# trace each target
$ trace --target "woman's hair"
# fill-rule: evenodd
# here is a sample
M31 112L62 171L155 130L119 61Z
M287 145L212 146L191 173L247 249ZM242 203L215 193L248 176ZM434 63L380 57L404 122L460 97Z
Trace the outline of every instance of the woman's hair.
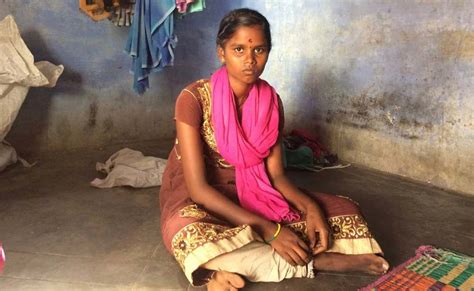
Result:
M270 25L268 21L262 14L257 11L246 8L240 8L242 9L237 9L230 12L221 20L216 40L217 45L223 48L226 41L230 39L237 29L242 26L261 26L264 32L268 47L268 50L271 50L271 38Z

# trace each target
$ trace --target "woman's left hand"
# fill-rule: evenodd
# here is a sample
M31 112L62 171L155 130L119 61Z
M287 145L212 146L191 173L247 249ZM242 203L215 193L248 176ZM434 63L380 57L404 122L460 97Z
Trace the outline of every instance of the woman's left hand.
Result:
M306 212L306 219L307 235L310 242L310 247L314 255L321 253L327 250L329 246L329 229L323 212L319 206L315 204L312 204L307 207Z

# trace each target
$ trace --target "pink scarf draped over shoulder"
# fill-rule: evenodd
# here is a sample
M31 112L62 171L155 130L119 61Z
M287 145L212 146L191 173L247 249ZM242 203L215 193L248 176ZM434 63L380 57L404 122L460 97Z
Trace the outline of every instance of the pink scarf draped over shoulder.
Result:
M271 148L277 141L279 133L279 115L277 93L266 81L258 79L251 89L242 109L242 119L240 124L235 102L234 94L230 85L227 71L225 66L215 72L211 77L212 99L212 122L218 150L222 157L229 163L235 167L236 183L239 201L242 207L272 221L294 221L300 218L299 214L291 208L288 203L280 193L272 187L266 172L264 160L269 154Z

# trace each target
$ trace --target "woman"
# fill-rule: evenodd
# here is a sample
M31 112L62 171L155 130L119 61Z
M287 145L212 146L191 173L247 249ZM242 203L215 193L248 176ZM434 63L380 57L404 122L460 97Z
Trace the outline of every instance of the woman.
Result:
M313 270L338 271L362 271L372 274L387 272L388 264L380 255L382 251L370 233L356 205L346 198L319 193L306 193L295 186L285 176L282 161L281 134L284 120L281 100L272 87L259 77L264 70L271 48L270 24L259 12L248 9L239 9L231 12L222 19L217 37L217 54L223 65L209 80L199 80L186 87L178 96L175 115L177 132L177 139L169 158L160 193L163 240L168 250L173 254L188 278L195 285L208 284L208 290L235 290L244 287L243 277L251 281L280 281L286 278L313 276Z

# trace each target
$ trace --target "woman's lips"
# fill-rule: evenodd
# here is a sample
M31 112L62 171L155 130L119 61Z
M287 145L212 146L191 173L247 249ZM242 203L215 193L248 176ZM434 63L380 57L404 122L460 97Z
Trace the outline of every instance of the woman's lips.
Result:
M245 75L254 75L256 74L256 70L252 69L245 69L242 71L244 74Z

